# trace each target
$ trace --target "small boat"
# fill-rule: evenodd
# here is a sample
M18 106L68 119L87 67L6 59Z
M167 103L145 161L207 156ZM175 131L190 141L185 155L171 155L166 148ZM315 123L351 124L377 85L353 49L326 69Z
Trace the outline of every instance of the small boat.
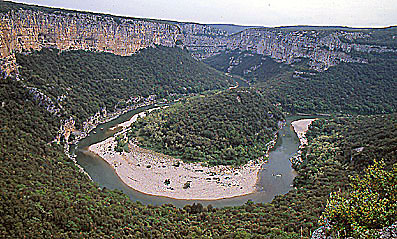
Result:
M94 131L92 132L95 134L98 132Z
M102 127L99 129L104 130L104 128Z

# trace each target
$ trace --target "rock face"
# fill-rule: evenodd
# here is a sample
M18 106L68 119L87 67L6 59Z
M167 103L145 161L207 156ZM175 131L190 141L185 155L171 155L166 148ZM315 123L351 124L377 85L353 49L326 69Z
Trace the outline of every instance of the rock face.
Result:
M218 54L223 51L234 50L247 51L268 56L279 62L293 64L305 58L309 60L309 65L312 70L323 71L342 62L367 63L367 59L352 56L351 51L366 52L397 52L397 50L382 46L357 44L353 41L357 39L363 39L371 37L371 32L367 31L329 30L308 30L297 28L250 28L235 34L229 34L225 31L208 25L189 23L170 22L117 17L106 15L59 10L50 12L34 10L19 9L0 14L0 70L4 73L9 74L17 69L15 53L33 50L39 50L44 47L53 47L62 50L75 50L79 49L95 51L108 52L124 56L130 55L146 47L157 45L172 47L177 45L186 47L196 59L201 60Z
M352 51L363 52L375 52L379 53L388 52L397 52L397 49L391 49L383 46L359 44L353 43L355 39L363 39L371 37L370 33L357 31L352 32L341 30L325 31L327 30L307 30L301 29L293 30L289 30L281 28L251 28L229 36L226 32L209 31L207 28L206 33L202 32L187 32L182 29L184 44L192 53L192 55L198 59L204 59L218 54L223 51L238 50L269 56L277 62L289 64L293 64L300 61L305 58L309 60L309 65L311 69L319 72L326 70L330 67L342 63L368 63L367 59L352 56ZM236 62L230 62L230 66L235 65Z
M65 12L47 13L36 11L22 9L18 11L11 11L5 14L0 15L0 55L1 70L9 74L16 69L15 52L20 52L32 50L39 50L45 47L51 47L63 50L75 50L79 49L95 51L108 52L123 56L130 55L143 48L157 44L170 47L175 46L180 31L178 27L170 24L140 20L113 17L83 13L73 13Z

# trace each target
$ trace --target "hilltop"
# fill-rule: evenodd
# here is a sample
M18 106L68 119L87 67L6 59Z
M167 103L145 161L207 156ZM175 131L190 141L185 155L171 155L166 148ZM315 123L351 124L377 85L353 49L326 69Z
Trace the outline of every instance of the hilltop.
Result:
M171 106L161 111L152 113L133 124L128 134L129 140L136 139L139 145L168 155L177 157L189 162L207 162L213 165L223 164L228 165L242 165L251 160L256 160L264 156L268 149L268 143L273 140L279 126L279 122L283 120L283 116L279 109L270 103L265 96L253 90L241 89L236 89L215 94L198 97Z

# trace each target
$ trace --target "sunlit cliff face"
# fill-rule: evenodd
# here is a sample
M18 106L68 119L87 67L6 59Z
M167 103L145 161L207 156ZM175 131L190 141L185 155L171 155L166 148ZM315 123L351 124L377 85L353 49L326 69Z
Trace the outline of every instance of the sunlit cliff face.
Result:
M310 69L321 72L342 62L367 63L367 59L352 56L350 51L373 52L397 51L383 47L350 43L352 40L371 37L368 32L352 32L340 30L325 31L321 29L317 30L270 28L257 28L247 29L235 34L229 34L225 31L204 24L170 22L125 18L85 13L58 11L51 13L28 10L19 10L0 15L0 54L1 71L9 74L17 69L15 53L33 50L39 50L44 47L50 47L65 50L86 50L102 52L108 52L118 55L127 56L150 46L160 45L170 47L178 46L187 48L193 57L200 60L216 55L223 51L232 50L247 51L271 57L276 61L288 64L293 64L304 58L308 59Z
M44 47L51 47L63 50L77 50L79 49L114 53L114 54L123 56L130 55L141 49L149 46L160 45L172 47L178 39L179 32L179 28L173 25L162 23L128 19L116 19L112 17L100 16L89 14L71 13L58 13L50 14L26 10L20 10L16 12L10 12L1 16L0 35L1 70L8 74L16 69L15 58L15 52L20 52L32 50L39 50Z

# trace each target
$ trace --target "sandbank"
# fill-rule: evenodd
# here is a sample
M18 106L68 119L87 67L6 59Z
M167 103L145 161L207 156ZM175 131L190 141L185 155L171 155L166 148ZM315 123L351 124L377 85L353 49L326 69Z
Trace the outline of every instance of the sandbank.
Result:
M116 145L115 136L98 143L90 146L88 150L99 156L108 163L112 167L123 182L130 187L140 192L151 195L168 197L177 199L194 200L214 200L245 195L255 192L257 189L258 174L264 161L263 159L253 160L240 167L222 166L207 167L199 163L186 163L179 159L175 158L140 147L135 144L129 144L130 153L124 152L121 153L113 151ZM126 128L140 117L145 117L145 111L133 116L129 121L116 126L125 128L121 132L125 132ZM275 142L273 141L269 143L269 149Z
M293 163L291 164L297 165L303 162L301 155L302 155L302 149L308 142L306 137L306 133L308 130L309 126L315 119L300 119L302 120L293 121L291 124L294 129L294 130L298 137L300 142L300 144L299 148L297 152L290 160Z
M300 119L302 120L293 121L291 124L298 137L300 141L301 146L305 145L307 144L306 133L308 130L309 125L316 119Z

